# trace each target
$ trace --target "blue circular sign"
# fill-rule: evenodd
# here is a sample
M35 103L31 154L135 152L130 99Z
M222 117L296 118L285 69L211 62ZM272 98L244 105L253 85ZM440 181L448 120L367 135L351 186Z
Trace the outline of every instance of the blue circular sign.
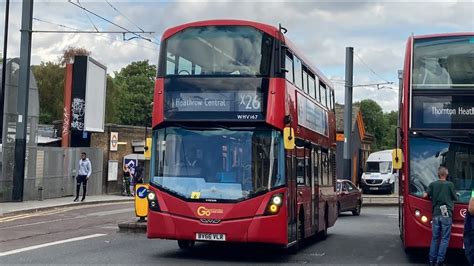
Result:
M145 198L147 195L147 188L143 186L141 188L140 186L137 190L137 196L140 198Z

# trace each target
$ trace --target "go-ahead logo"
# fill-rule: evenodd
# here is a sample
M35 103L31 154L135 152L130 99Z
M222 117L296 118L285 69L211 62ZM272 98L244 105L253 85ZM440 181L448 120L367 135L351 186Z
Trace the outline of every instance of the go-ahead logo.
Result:
M223 209L209 209L203 206L199 206L197 210L197 215L200 216L204 216L208 217L212 214L221 214L223 213Z
M460 211L460 215L464 218L466 217L467 209L461 209Z

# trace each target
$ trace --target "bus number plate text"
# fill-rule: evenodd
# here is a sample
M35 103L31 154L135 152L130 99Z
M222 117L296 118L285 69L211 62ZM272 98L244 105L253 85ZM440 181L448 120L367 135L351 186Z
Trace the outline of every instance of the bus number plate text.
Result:
M214 241L226 241L226 236L225 234L207 233L196 233L196 240Z

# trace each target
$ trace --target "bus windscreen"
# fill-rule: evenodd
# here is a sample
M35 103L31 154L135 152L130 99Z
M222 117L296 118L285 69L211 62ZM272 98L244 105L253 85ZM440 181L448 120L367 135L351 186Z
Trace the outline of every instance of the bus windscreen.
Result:
M455 37L444 37L421 39L416 39L414 43L412 80L414 89L435 89L458 88L474 88L474 36L457 36Z
M192 75L229 76L268 76L270 71L270 65L272 54L273 38L267 34L260 31L254 28L245 26L207 26L203 27L195 27L189 28L177 33L165 41L165 53L162 57L162 64L166 69L165 73L160 74L168 76L177 75L181 76Z
M421 197L428 187L430 183L439 179L437 173L439 166L443 166L447 167L449 171L448 180L454 183L458 198L458 202L465 203L469 202L471 190L474 185L474 146L455 142L448 142L427 138L414 138L410 140L410 172L409 193Z
M281 134L274 130L236 130L220 129L194 130L174 127L160 129L154 132L155 143L154 172L151 183L179 196L186 199L237 200L244 200L256 194L285 184L285 177L283 168L284 154Z

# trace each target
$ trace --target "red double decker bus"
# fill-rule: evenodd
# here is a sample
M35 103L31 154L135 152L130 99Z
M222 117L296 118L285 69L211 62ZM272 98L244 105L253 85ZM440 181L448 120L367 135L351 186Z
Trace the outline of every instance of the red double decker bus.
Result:
M410 37L407 42L403 76L403 88L400 106L401 120L401 146L404 156L404 163L400 173L400 232L405 248L429 247L431 240L431 201L422 197L429 184L438 179L437 170L439 166L446 166L449 171L448 179L454 183L458 198L454 210L452 231L449 248L463 248L463 224L471 189L474 187L474 143L473 139L474 117L474 33L457 33L453 34L427 35Z
M255 22L231 20L215 20L191 23L168 29L163 34L154 98L153 120L152 171L148 196L149 208L147 238L176 239L180 248L192 248L196 241L218 241L266 243L295 248L305 238L318 234L325 236L329 227L333 226L337 218L335 184L335 133L334 92L328 80L304 58L284 36L281 29Z

